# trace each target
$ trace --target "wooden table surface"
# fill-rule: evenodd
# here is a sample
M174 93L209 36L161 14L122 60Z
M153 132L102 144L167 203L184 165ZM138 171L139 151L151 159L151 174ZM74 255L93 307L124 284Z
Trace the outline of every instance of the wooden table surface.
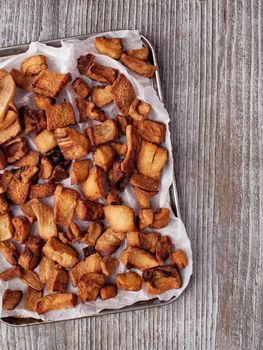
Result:
M174 303L166 307L102 317L71 321L38 327L14 328L1 325L1 349L68 349L150 349L225 350L240 349L249 350L262 349L263 337L263 272L262 268L263 196L263 150L262 146L263 102L263 0L107 0L88 1L82 0L8 1L0 0L0 46L6 46L106 30L125 29L138 29L150 39L157 51L166 106L171 116L175 164L182 214L192 245L194 257L194 272L189 286L183 295Z

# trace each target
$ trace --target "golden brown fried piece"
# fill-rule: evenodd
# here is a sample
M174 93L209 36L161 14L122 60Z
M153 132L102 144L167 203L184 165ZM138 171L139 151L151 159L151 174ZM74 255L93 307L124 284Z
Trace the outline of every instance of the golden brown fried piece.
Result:
M88 200L93 201L97 200L103 197L105 192L105 190L103 178L103 174L102 169L95 165L90 169L89 174L87 178L81 185L81 189L83 193Z
M93 272L85 274L81 277L79 282L78 285L78 294L79 300L83 303L90 301L95 301L97 298L100 290L103 286L105 283L105 278L102 274L94 272Z
M106 55L114 59L119 60L123 51L122 39L118 38L107 38L104 36L100 36L102 37L96 37L94 40L94 46L100 54Z
M119 265L119 261L116 259L110 256L104 256L102 260L100 266L101 264L101 269L103 273L107 276L109 276L113 274L118 267Z
M29 76L36 75L40 73L42 71L48 68L47 61L47 57L43 55L35 55L28 57L23 60L20 65L20 70L24 75Z
M31 166L25 168L22 170L21 168L21 178L23 183L29 183L30 181L35 175L38 171L38 168L33 166Z
M170 210L167 208L159 208L154 212L153 223L149 226L152 228L157 229L162 228L167 226L169 222L169 218Z
M38 109L46 111L54 104L54 99L50 97L36 93L34 97L34 101Z
M172 248L173 248L171 240L168 236L162 236L159 240L156 247L156 257L160 264L160 265L164 265L164 264L166 260L172 252Z
M48 97L52 97L56 98L63 89L72 78L70 73L63 73L53 72L46 69L46 70L41 71L38 75L34 80L32 85L35 92L44 95Z
M5 129L4 130L0 130L0 144L2 144L8 141L14 137L16 137L22 130L21 124L18 118L15 121Z
M106 219L108 222L112 230L116 232L128 232L136 230L134 213L133 209L127 206L123 205L110 205L104 207L104 212Z
M13 99L15 94L15 88L16 88L14 80L11 74L6 71L5 69L1 69L0 72L0 122L2 122L5 117L9 107L10 103Z
M59 147L61 151L66 159L73 160L78 159L88 154L90 149L90 145L89 141L86 136L81 133L78 131L72 128L67 127L65 128L59 128L55 130L54 134Z
M12 218L11 213L7 213L0 215L0 241L5 241L13 237L13 229Z
M116 154L112 147L108 145L101 145L99 146L98 146L93 154L93 163L101 168L102 168L103 171L107 172L110 168L112 166L113 162L116 157Z
M14 278L18 278L21 277L22 273L22 268L19 266L15 266L10 268L0 273L0 280L4 281L8 281Z
M41 257L41 251L43 242L42 241L39 237L35 236L31 236L26 242L24 251L23 251L19 257L18 261L19 265L28 270L34 270L38 265L40 261Z
M49 277L51 275L55 268L56 264L52 259L48 258L45 256L43 256L40 262L39 267L39 278L42 284L44 285L46 284Z
M130 117L134 119L135 121L140 122L144 121L148 116L151 110L151 105L143 101L136 98L132 103L130 106L129 111L129 113Z
M103 206L101 203L96 203L88 201L80 200L77 201L76 212L76 216L78 220L94 221L100 219L104 217Z
M46 290L49 292L65 292L68 280L68 272L64 270L64 269L57 265L49 276L47 282L46 286Z
M146 47L144 47L140 49L127 50L126 49L125 54L128 54L127 55L137 59L140 60L147 62L149 53L149 49Z
M137 173L136 173L131 177L130 182L130 184L133 186L138 187L148 192L155 192L158 190L159 182L159 181L147 176Z
M22 210L26 217L29 221L31 223L32 223L36 220L36 216L34 211L32 207L34 203L40 203L38 199L36 198L30 200L24 204L20 205L21 210Z
M37 306L37 310L38 314L43 314L50 311L55 310L60 310L72 308L77 305L77 297L75 294L71 293L55 293L53 294L45 295L38 301Z
M29 196L29 198L39 198L48 197L53 195L56 187L56 185L52 183L43 183L41 184L35 184L31 185Z
M146 251L139 248L133 246L129 246L129 247L122 251L119 257L119 259L127 268L131 268L133 267L138 269L142 271L148 268L159 266L159 262L156 258Z
M51 160L47 157L43 157L40 162L39 168L39 172L38 174L39 178L46 180L50 179L50 178L52 175L54 168L54 166Z
M98 86L93 88L92 91L91 97L96 106L100 108L112 102L113 100L112 94L111 93L112 87L113 86L109 85L104 87L100 87Z
M115 152L117 154L120 156L125 156L127 153L127 144L124 144L115 142L111 142L111 144L110 144L112 148Z
M15 232L14 233L14 239L19 242L22 243L24 243L28 237L30 233L30 223L28 219L24 216L17 216L12 219L12 223L14 227Z
M126 128L127 148L127 152L123 161L121 165L122 171L126 173L129 173L134 170L136 157L138 150L140 146L140 140L137 133L135 127L129 124Z
M83 160L82 160L74 162L71 165L70 172L71 182L72 186L74 184L79 184L83 182L88 176L89 172L89 167L90 161L87 159Z
M38 165L39 159L39 152L30 150L25 156L18 160L13 164L13 166L18 167L25 167L34 166L34 167Z
M33 84L34 78L30 76L26 76L21 72L18 70L14 68L12 68L10 72L14 80L17 87L27 91L32 91L33 89Z
M38 302L42 296L42 291L38 291L30 287L28 287L27 293L26 293L23 306L24 309L30 311L36 312L37 304Z
M54 221L53 213L53 209L47 205L38 201L32 204L32 208L34 212L38 222L38 231L40 236L43 240L47 240L52 237L56 237L58 233L56 225Z
M74 111L71 104L67 101L66 101L59 103L52 106L48 109L47 114L47 129L50 130L60 128L62 128L76 123L76 119L75 116Z
M129 56L125 54L122 54L120 60L121 63L132 71L142 76L150 78L154 76L155 72L157 69L157 67L151 64L149 64L145 62L134 57Z
M49 179L50 184L51 183L56 182L54 183L59 182L69 177L69 173L68 172L64 167L60 165L56 165L52 173L52 175Z
M13 242L9 241L3 241L5 242L0 242L0 252L5 258L9 264L13 265L17 265L20 253L19 251Z
M91 93L92 90L91 89L86 82L82 79L78 77L77 77L72 84L72 87L75 93L80 97L84 99L88 97Z
M72 222L74 211L79 197L79 193L76 191L72 189L66 188L59 184L56 188L54 195L54 219L55 223L65 226L69 226Z
M188 264L188 259L186 254L181 248L170 254L170 259L172 262L172 263L176 265L180 270L185 268Z
M119 74L118 78L117 78L112 86L112 93L113 99L120 111L125 117L129 114L129 110L130 106L135 99L136 98L136 94L134 89L132 85L125 75L121 74Z
M127 126L132 124L132 119L128 116L118 115L117 117L118 123L122 133L123 134L125 135L126 133L126 128Z
M1 174L0 175L0 185L1 193L2 193L6 192L11 181L13 177L12 172L7 170L6 170Z
M18 119L18 111L13 101L10 101L6 114L3 117L0 123L0 130L3 131L6 129L15 122L16 119Z
M117 191L115 190L117 189L114 189L110 190L107 194L105 198L105 203L108 204L122 204L122 198L119 196Z
M28 150L28 147L26 139L19 137L17 137L13 139L4 144L3 146L6 156L7 161L8 163L12 163L20 159L27 154Z
M34 142L41 153L45 153L49 151L57 146L57 141L52 131L46 129L40 133L34 138Z
M9 211L8 203L7 202L4 196L2 195L0 195L0 215L5 214Z
M36 273L32 271L28 270L23 270L22 275L19 279L30 287L36 290L41 291L43 287L43 286L39 279L39 275Z
M22 291L18 290L14 290L6 289L3 295L3 297L2 308L5 310L12 310L16 308L16 307L20 302L23 296L23 295Z
M138 228L141 230L151 225L153 221L153 211L150 209L140 209L139 212L139 217Z
M116 296L118 292L116 285L110 284L106 284L105 286L101 288L100 292L100 296L102 300L104 300L112 298Z
M139 276L136 272L130 271L129 272L118 274L116 276L117 287L120 289L127 291L137 291L141 290L143 281L141 276Z
M118 160L114 162L112 167L109 171L107 175L108 175L108 181L110 186L114 186L115 185L123 178L124 174L121 168L121 161L118 161Z
M118 136L119 135L117 126L116 121L112 119L108 119L99 125L95 125L91 127L86 128L85 131L92 145L93 146L97 146L101 144L115 140Z
M136 124L136 127L138 132L142 138L152 143L159 144L163 142L165 138L166 130L166 126L165 124L147 119L148 120L143 120L140 122Z
M56 238L54 237L49 239L43 248L43 253L49 258L55 261L65 268L72 268L79 261L77 252L70 246L66 245L61 242Z
M119 247L121 245L122 241L125 237L124 238L120 237L119 238L115 232L114 232L109 228L108 227L98 239L96 242L95 249L102 254L106 255L110 255L114 253Z
M15 204L23 204L26 202L29 192L30 188L30 184L28 183L24 183L22 179L14 177L13 177L10 182L7 189L7 195L10 200Z
M80 56L77 60L77 67L81 75L86 74L91 64L95 62L95 58L97 58L92 54L88 54L86 55Z
M89 246L95 246L95 244L97 240L100 236L102 234L103 228L102 224L99 222L91 222L88 227L87 232L84 236L81 241Z
M66 237L67 235L68 240L72 241L70 242L75 242L79 241L82 237L83 235L78 225L74 223L71 223L67 228Z
M99 109L95 104L94 102L85 100L81 98L77 98L75 99L77 107L80 113L80 123L85 122L89 120L96 120L102 122L106 120L106 117L104 111Z
M118 70L113 68L102 65L98 63L92 63L88 69L85 73L85 75L89 77L92 80L99 81L97 82L112 84L115 80L116 79L118 74Z

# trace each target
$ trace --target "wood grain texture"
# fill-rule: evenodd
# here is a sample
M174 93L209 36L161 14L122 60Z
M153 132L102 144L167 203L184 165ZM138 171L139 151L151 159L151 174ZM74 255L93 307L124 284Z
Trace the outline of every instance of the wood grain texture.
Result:
M166 105L172 120L172 134L175 153L175 169L183 218L192 243L194 258L194 273L190 285L178 301L166 307L117 315L71 321L38 327L19 328L15 329L1 325L0 340L3 349L108 349L181 349L194 350L227 349L262 350L263 336L263 275L262 271L263 193L263 150L262 146L263 112L263 0L257 0L127 0L87 1L83 0L7 1L0 0L0 45L4 46L106 30L137 28L151 40L157 51Z

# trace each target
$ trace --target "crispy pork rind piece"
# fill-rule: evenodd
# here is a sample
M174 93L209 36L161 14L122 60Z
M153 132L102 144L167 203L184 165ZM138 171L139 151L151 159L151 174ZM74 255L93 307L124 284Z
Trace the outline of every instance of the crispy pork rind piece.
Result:
M100 292L100 296L102 300L106 300L112 298L113 298L117 295L118 291L117 286L112 284L106 284L105 286L101 288Z
M68 272L58 265L56 265L54 269L50 275L49 276L46 285L46 290L49 292L65 292L68 280Z
M60 165L56 165L52 173L52 175L49 179L49 182L52 183L54 182L55 183L59 182L69 177L69 173L64 167Z
M67 230L66 235L69 241L74 242L80 241L83 235L79 227L76 223L71 223L67 228Z
M47 129L50 130L59 128L63 128L65 127L76 123L76 119L75 116L74 111L71 104L67 101L65 101L51 106L47 112Z
M128 116L118 115L117 118L119 126L123 135L127 134L126 133L126 128L127 126L132 124L132 119Z
M42 283L40 282L39 275L36 273L30 270L26 270L24 269L20 278L21 281L26 284L30 287L36 290L41 291L43 287Z
M105 203L110 205L111 204L122 204L122 198L119 196L117 191L115 190L117 189L113 189L111 190L110 190L107 194L105 198Z
M120 156L125 156L127 152L127 145L125 142L124 144L115 142L111 142L111 147L115 152L117 154Z
M139 212L138 228L141 230L151 225L153 221L153 211L150 209L140 209Z
M119 60L123 51L122 39L118 38L107 38L104 36L100 36L102 37L96 37L94 40L94 46L100 54L106 55L114 59Z
M181 248L170 254L170 259L172 262L172 263L176 265L180 270L185 268L188 264L188 259L186 254Z
M77 59L77 67L81 75L85 75L89 68L91 64L95 62L95 58L97 58L92 54L89 54L81 56Z
M46 111L54 104L55 100L53 98L43 95L36 93L34 97L34 101L38 109Z
M26 135L29 133L39 134L42 131L46 129L47 125L46 119L46 115L45 111L41 110L36 111L31 108L27 106L22 106L19 110L19 116L20 118L23 131L22 135Z
M88 201L80 200L78 200L77 203L75 211L76 213L76 218L80 220L91 221L95 221L104 217L103 205L100 203L96 203Z
M32 167L30 166L25 168L22 170L21 168L21 176L22 182L27 183L29 183L34 177L38 171L38 168L36 167Z
M21 124L18 118L16 120L5 129L4 130L0 130L0 144L2 144L17 136L22 130Z
M157 67L151 64L145 62L134 57L124 54L122 54L120 60L121 63L132 71L142 76L146 77L151 78L154 76L155 72L157 69Z
M168 158L168 154L167 150L147 141L142 141L142 145L139 154L137 165L138 171L144 175L151 177L154 179L159 180L160 178L161 172Z
M169 222L169 218L170 210L167 208L158 208L154 213L153 222L150 226L151 228L158 229L162 228L167 226Z
M12 219L12 223L14 228L14 239L20 243L25 243L30 233L30 223L28 219L24 216L17 216Z
M5 193L6 192L11 181L13 177L12 172L7 170L6 170L1 174L0 175L0 187L1 193Z
M42 254L41 253L43 243L41 239L40 238L36 236L32 236L26 241L25 248L24 250L19 257L18 261L19 265L28 270L34 270L38 265L41 259Z
M99 222L94 221L89 224L86 234L84 236L81 241L89 246L95 246L97 240L100 236L102 233L103 229L103 225Z
M0 215L5 214L9 211L8 203L7 202L4 196L2 195L0 195Z
M95 125L91 127L86 128L85 131L91 142L92 146L97 146L104 143L112 141L118 138L119 133L118 132L118 128L115 120L111 119L108 119L99 125Z
M136 121L141 122L147 118L151 110L151 105L143 101L136 98L132 103L129 108L129 113L130 117L134 119Z
M116 259L110 256L104 256L101 262L101 268L103 273L107 276L109 276L113 274L118 267L119 265L119 261Z
M51 238L52 237L56 237L58 233L56 225L54 221L53 210L52 208L45 204L38 201L32 204L32 208L34 212L38 222L38 231L40 236L43 240L47 240Z
M53 260L45 256L43 256L40 262L39 267L39 278L42 284L44 285L46 284L49 277L51 275L55 268L56 264Z
M165 262L168 258L172 252L173 247L172 244L171 239L167 236L162 236L159 240L156 247L156 257L160 264L160 265L164 265Z
M12 68L10 72L11 75L17 87L24 90L28 91L32 91L33 89L33 85L34 77L30 76L26 76L20 71L14 68Z
M0 215L0 241L5 241L13 237L13 229L12 218L11 213L7 213Z
M129 291L137 291L141 290L143 281L142 277L137 274L136 272L130 271L128 272L127 272L119 274L116 275L116 279L117 287L122 290Z
M2 122L6 114L9 107L10 102L12 101L15 94L15 88L16 88L14 80L11 74L9 73L4 69L0 69L0 122Z
M93 154L93 163L101 168L102 168L103 171L107 172L111 167L116 157L116 154L112 147L109 145L101 145L99 146L98 146Z
M73 217L75 208L79 197L79 193L76 191L72 189L63 187L62 185L58 185L56 188L54 195L54 220L56 224L64 225L65 226L69 226L72 222Z
M29 221L31 223L32 223L36 220L36 216L34 211L32 207L34 203L40 203L38 199L36 198L34 198L25 203L21 205L20 204L20 209L22 210L26 217Z
M165 138L166 130L166 126L165 124L147 119L137 123L136 126L138 132L142 138L152 143L159 144L163 142Z
M32 184L30 190L29 194L29 198L39 198L48 197L53 195L56 187L56 185L52 183L43 183L41 184Z
M38 291L30 287L28 287L24 300L23 307L26 310L36 312L37 306L38 301L41 299L42 295L42 291Z
M146 47L144 47L140 49L126 50L125 53L127 55L137 59L140 60L147 62L149 53L149 49Z
M12 310L16 308L16 307L20 302L23 296L23 294L21 290L14 290L6 289L3 295L3 297L2 308L5 310Z
M38 174L39 178L46 180L50 179L50 178L52 175L54 168L54 166L52 162L49 158L45 157L43 157L40 162L39 167L39 172Z
M90 161L85 159L86 160L80 160L72 163L71 166L70 170L71 184L79 184L83 182L88 176L89 172L89 167Z
M121 168L121 161L118 160L114 162L112 167L108 172L107 176L109 184L111 187L115 185L123 178L124 174Z
M112 93L113 99L121 113L125 116L129 115L129 110L130 106L132 103L136 98L136 94L134 89L132 85L125 75L121 74L119 74L118 78L117 78L112 86Z
M92 90L84 80L78 77L73 81L72 86L72 87L75 93L80 97L84 99L88 97L91 93Z
M34 138L34 142L41 153L45 153L49 151L57 146L57 141L52 131L46 129L46 130L43 131Z
M0 273L0 280L5 281L7 281L12 280L12 279L21 277L22 273L22 268L19 266L15 266L10 268L9 268L4 271Z
M135 166L135 162L137 153L140 146L140 140L137 133L135 127L129 124L126 128L127 147L127 151L124 159L121 165L123 172L128 173L129 173L134 170Z
M91 80L98 81L98 82L112 84L115 80L116 79L118 74L118 70L113 68L102 65L98 63L92 63L88 69L85 73L85 75L91 79Z
M23 179L13 176L8 186L7 191L7 195L10 200L15 204L19 204L17 205L23 204L26 202L29 192L30 188L30 184L29 183L25 183L24 184Z
M56 98L72 78L70 73L63 73L53 72L46 69L46 70L41 71L38 75L34 80L32 85L33 85L34 92L37 93L50 97Z
M13 166L18 167L25 167L34 166L34 167L38 165L39 161L39 152L30 150L27 154L18 160L14 163L13 162Z
M20 253L19 251L13 242L9 241L3 241L5 242L0 242L0 252L5 258L9 264L13 265L17 265Z
M110 205L104 207L104 212L106 219L110 226L113 231L118 232L128 232L136 230L135 222L135 218L133 209L127 206L123 205Z
M42 71L48 68L47 61L47 57L43 55L34 55L29 57L28 57L23 60L20 65L20 70L24 75L28 76L37 75Z
M15 122L15 121L18 117L18 111L13 101L10 101L6 114L3 116L0 122L0 130L2 131L8 128L11 124Z
M92 90L91 97L96 106L100 108L112 102L113 101L112 92L111 94L112 86L110 85L103 87L98 86L93 88Z
M101 168L95 165L90 169L89 174L87 178L81 185L81 189L86 198L91 201L95 201L103 197L105 192L104 182L103 175Z
M75 101L80 114L80 123L85 122L89 120L96 120L102 122L106 120L106 117L104 111L99 109L95 104L94 102L85 100L81 98L76 98Z
M101 273L101 264L102 258L99 253L95 253L95 254L90 255L83 260L78 263L73 267L71 268L69 273L71 281L73 287L76 287L82 276L88 273L95 272L99 273L100 271Z
M53 294L45 295L38 301L36 311L37 309L38 314L43 314L50 311L55 310L60 310L72 308L76 306L77 302L77 297L75 294L71 293L55 293Z
M146 269L143 273L143 278L146 283L146 289L148 293L153 295L160 294L170 289L176 289L181 288L182 284L180 274L175 265L168 265L166 266L160 266L152 268Z
M51 237L47 242L43 248L43 253L49 258L55 261L65 268L70 268L74 266L79 261L77 252L70 246L68 245L63 244L60 240L54 237Z
M109 228L108 227L98 239L96 242L95 249L102 254L106 255L110 255L114 253L120 246L122 242L122 240L126 237L118 237L118 235Z
M131 177L130 182L130 184L133 186L138 187L148 192L156 192L158 189L159 184L159 180L156 180L150 177L137 173L136 173Z
M159 263L157 259L148 252L142 249L133 246L129 246L129 247L122 251L119 257L119 259L125 267L129 268L129 269L133 267L138 269L142 271L149 268L159 266Z
M66 159L72 160L79 159L84 156L88 154L90 149L90 145L89 141L86 136L81 133L78 131L72 128L67 127L65 128L59 128L55 130L54 134L59 147L65 158Z
M78 285L78 295L80 302L84 303L90 301L95 301L97 298L99 294L100 289L102 288L105 283L105 278L102 274L98 273L91 272L86 274L81 277L79 282Z

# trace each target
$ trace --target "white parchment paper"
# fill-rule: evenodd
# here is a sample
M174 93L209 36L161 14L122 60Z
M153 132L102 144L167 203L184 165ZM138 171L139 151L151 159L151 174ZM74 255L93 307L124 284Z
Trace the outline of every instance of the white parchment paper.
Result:
M173 163L171 141L169 129L169 115L160 101L149 79L140 76L130 71L117 61L106 56L100 55L93 46L94 36L83 41L77 40L68 40L62 41L62 47L56 48L37 42L31 43L28 51L1 63L0 68L5 68L8 72L13 68L19 69L20 64L23 59L34 54L43 54L47 56L49 69L61 72L71 72L73 81L79 74L76 66L78 56L90 53L96 54L96 61L100 63L117 69L128 77L136 91L137 97L151 104L152 108L149 118L167 124L166 138L163 146L169 150L169 159L164 169L160 184L159 193L152 200L153 209L160 207L170 207L170 200L169 189L172 183L173 173ZM36 313L23 310L23 299L15 310L8 311L0 309L0 317L17 315L25 317L32 317L44 320L61 320L93 315L104 309L118 309L132 304L139 301L148 300L157 296L148 295L144 289L138 292L118 291L118 295L114 298L104 301L99 298L96 301L78 305L72 309L50 312L41 316ZM158 231L170 237L175 249L183 249L187 254L189 263L187 267L181 271L182 279L182 288L170 290L158 296L159 300L168 300L174 296L178 297L184 290L188 284L192 273L192 256L191 245L182 221L175 217L171 209L170 214L170 222L168 226ZM107 37L118 37L122 38L125 49L136 49L142 47L142 42L138 31L118 31L106 33ZM2 305L2 295L6 288L23 290L24 294L28 287L17 278L7 282L0 281L0 305ZM26 104L35 108L33 94L17 89L15 97L15 104L19 107ZM57 100L61 101L66 98L71 102L78 119L78 112L75 105L75 95L69 83ZM125 204L134 208L136 213L138 209L132 190L128 185L122 195ZM117 106L113 103L103 108L108 118L115 118L118 113ZM0 272L11 267L0 254ZM95 122L88 122L74 126L81 131ZM75 243L74 247L80 252L80 258L83 258L82 248L85 246L80 243ZM85 81L91 86L102 85L82 76ZM12 211L14 215L22 214L18 206L12 206ZM125 241L113 256L118 257L122 249L127 245ZM53 196L42 200L48 204L53 205ZM88 226L87 222L77 222L83 230ZM125 272L125 268L121 263L116 273ZM71 187L70 180L66 179L62 183L66 186ZM37 223L34 223L32 230L37 235ZM36 149L33 141L28 139L31 148ZM76 289L70 286L68 290L76 293ZM109 280L114 281L115 273Z

